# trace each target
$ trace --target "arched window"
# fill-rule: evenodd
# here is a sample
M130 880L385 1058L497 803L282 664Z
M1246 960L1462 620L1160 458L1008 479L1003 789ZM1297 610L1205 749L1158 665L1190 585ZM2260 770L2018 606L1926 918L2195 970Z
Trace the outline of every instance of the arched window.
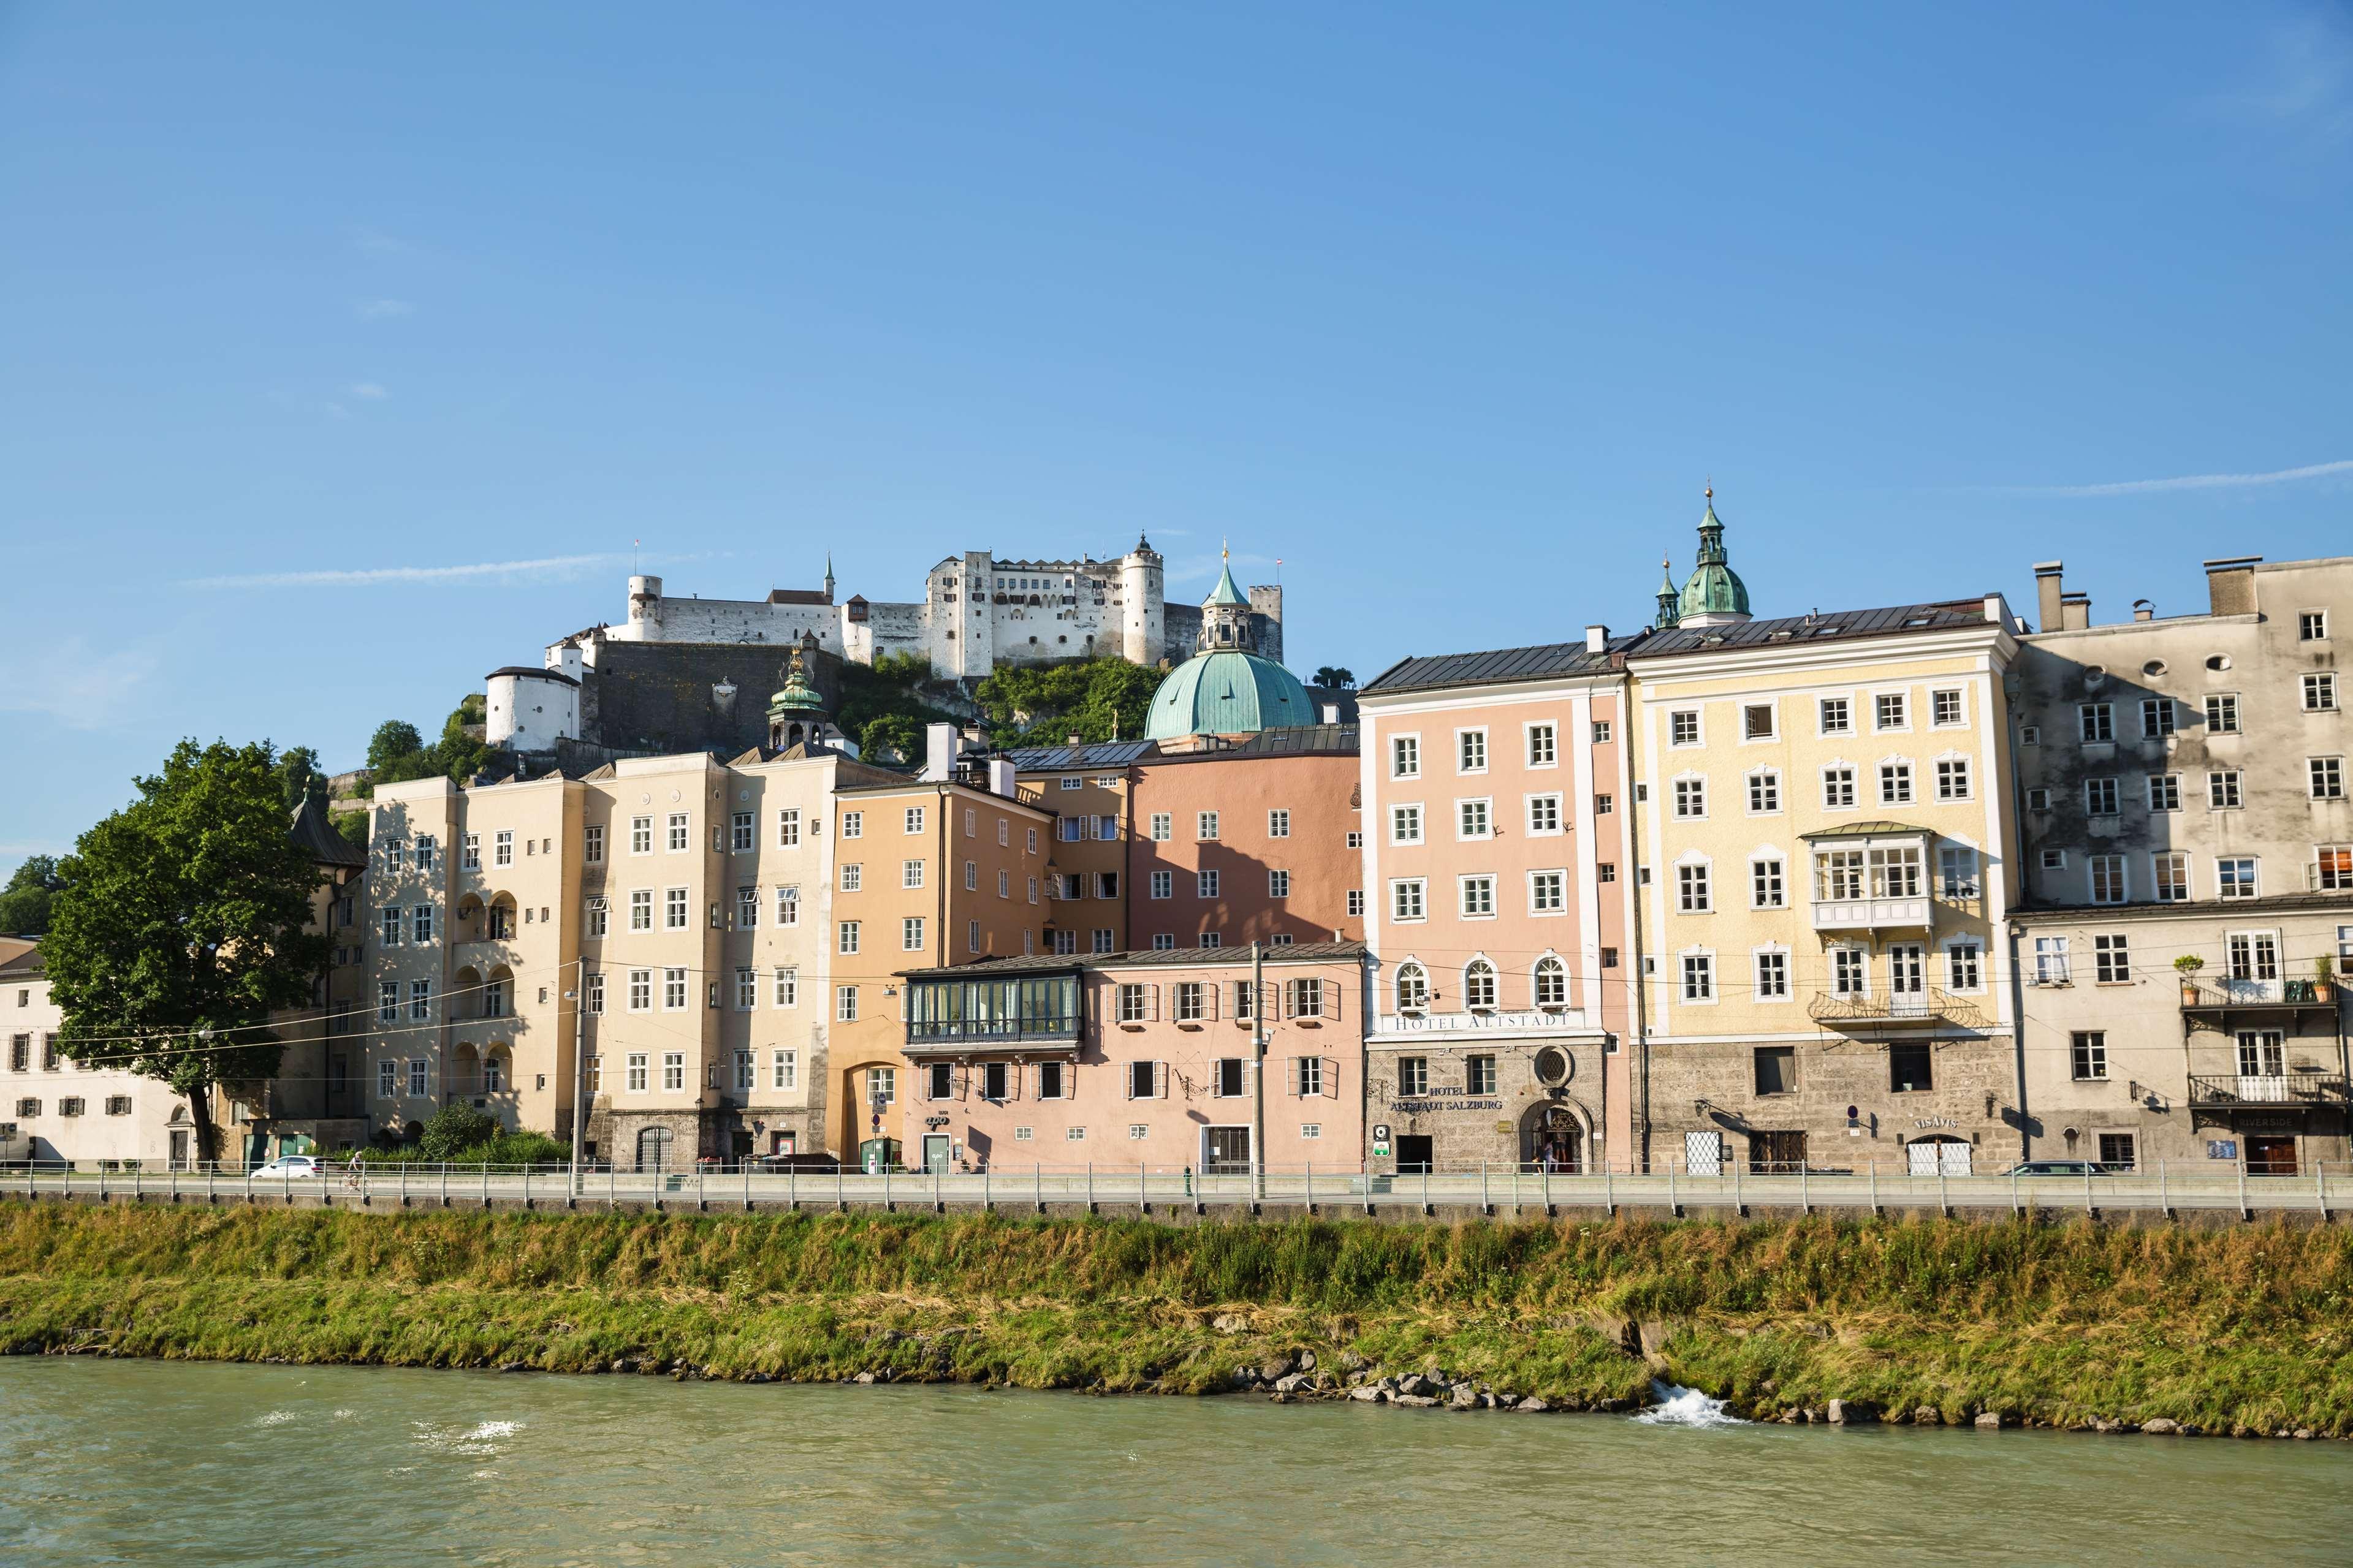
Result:
M501 1092L504 1087L505 1070L505 1059L502 1054L493 1052L485 1058L483 1068L483 1089L486 1093L494 1094Z
M1496 971L1485 959L1474 959L1466 969L1464 974L1465 1006L1472 1010L1492 1009L1496 1005L1497 989Z
M1565 963L1558 956L1547 955L1537 962L1534 973L1534 1001L1538 1008L1566 1007L1567 1002L1567 974Z
M1397 1007L1400 1013L1418 1013L1427 1008L1429 998L1427 973L1419 963L1407 963L1398 969L1396 983Z

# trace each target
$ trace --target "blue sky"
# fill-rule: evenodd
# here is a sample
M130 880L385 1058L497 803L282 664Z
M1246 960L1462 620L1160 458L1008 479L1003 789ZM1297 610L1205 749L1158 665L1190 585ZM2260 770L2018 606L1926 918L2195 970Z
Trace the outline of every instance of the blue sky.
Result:
M1708 480L1760 615L2001 590L2031 607L2032 561L2060 554L2102 618L2197 607L2204 556L2348 552L2353 447L2344 368L2353 312L2353 15L2344 5L1598 8L1477 6L100 6L0 4L0 515L7 669L0 683L0 862L66 847L182 733L308 743L346 766L385 716L432 725L490 669L623 607L633 539L675 592L740 597L817 582L829 549L845 594L902 599L945 553L1118 553L1143 530L1171 557L1171 592L1205 593L1222 536L1253 581L1284 560L1291 663L1375 672L1396 658L1641 625L1665 551L1686 571Z

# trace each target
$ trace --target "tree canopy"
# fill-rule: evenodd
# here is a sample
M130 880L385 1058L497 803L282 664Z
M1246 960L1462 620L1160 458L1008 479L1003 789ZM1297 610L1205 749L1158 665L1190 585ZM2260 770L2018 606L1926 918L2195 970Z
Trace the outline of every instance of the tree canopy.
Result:
M933 668L925 656L883 654L870 666L845 661L839 668L840 694L833 719L844 734L858 742L861 758L886 765L892 762L913 763L922 761L923 725L933 722L957 722L955 715L924 698L923 688L933 679Z
M1351 670L1344 667L1321 666L1315 671L1311 684L1330 689L1345 690L1356 689L1356 680Z
M370 785L443 775L460 783L483 769L490 757L489 747L468 732L469 726L479 726L484 721L486 700L480 692L467 695L446 719L438 740L427 746L416 726L402 720L389 720L379 726L369 742L366 760Z
M281 763L268 742L202 745L189 739L174 749L158 775L135 780L139 798L87 830L58 869L62 879L42 949L45 973L65 1019L59 1041L66 1054L83 1066L119 1068L160 1079L188 1099L203 1159L217 1157L208 1093L216 1085L267 1079L278 1069L283 1047L268 1026L273 1010L308 1005L328 957L328 938L311 927L319 871L290 835Z
M1089 743L1143 737L1151 700L1161 680L1161 673L1112 655L1049 666L1001 666L981 683L976 693L989 719L994 737L999 745L1059 745L1073 735Z
M57 858L47 855L30 855L16 869L4 890L0 890L0 933L37 936L49 930L53 896L65 885Z

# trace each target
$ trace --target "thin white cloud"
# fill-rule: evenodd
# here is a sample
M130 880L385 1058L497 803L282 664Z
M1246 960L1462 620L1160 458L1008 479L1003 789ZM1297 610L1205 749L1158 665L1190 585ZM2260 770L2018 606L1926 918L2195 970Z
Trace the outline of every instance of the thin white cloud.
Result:
M352 384L348 389L349 395L364 400L382 400L389 396L388 391L380 384L370 382L359 382Z
M2271 28L2264 38L2264 58L2240 90L2208 99L2206 108L2224 118L2305 138L2320 146L2335 146L2353 136L2353 23L2332 7L2314 8Z
M2342 460L2274 471L2249 473L2195 475L2073 486L1996 487L2001 493L2052 497L2088 498L2192 490L2253 488L2353 473L2353 460Z
M158 667L156 654L144 648L121 649L103 654L93 653L85 638L72 637L49 647L22 662L10 681L0 684L0 710L46 714L70 730L98 730L115 722Z
M195 588L340 587L447 583L492 578L554 577L575 575L594 566L612 563L625 558L613 552L437 566L409 565L353 569L333 569L216 576L191 580L184 585Z
M361 320L376 320L406 316L415 313L416 307L411 301L389 297L359 301L353 309Z

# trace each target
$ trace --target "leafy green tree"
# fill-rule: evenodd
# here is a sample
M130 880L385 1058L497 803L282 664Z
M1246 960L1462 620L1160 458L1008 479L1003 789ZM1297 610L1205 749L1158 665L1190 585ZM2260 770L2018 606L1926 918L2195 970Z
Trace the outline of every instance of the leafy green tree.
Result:
M330 951L327 935L311 928L318 870L290 835L279 761L269 743L201 745L188 739L175 747L158 775L135 780L139 798L86 831L63 864L43 954L46 975L65 1017L60 1044L83 1067L121 1068L162 1080L188 1100L201 1159L218 1158L209 1093L217 1086L267 1079L277 1071L283 1047L268 1024L272 1011L309 1005Z
M317 752L308 747L293 747L280 754L278 770L284 794L285 805L290 814L310 801L324 806L329 799L327 776L319 770Z
M922 721L913 713L894 712L879 715L869 721L858 737L861 760L886 765L920 760L923 748Z
M421 1154L429 1161L453 1161L498 1137L502 1129L495 1118L461 1101L442 1106L426 1123L418 1144Z
M489 746L467 732L469 726L480 727L486 719L486 698L480 693L469 694L446 719L441 738L432 752L433 769L461 784L483 769L490 757Z
M1151 700L1160 682L1161 673L1112 655L1092 659L1046 666L1001 666L981 683L976 693L990 721L995 739L1002 745L1059 745L1073 733L1088 743L1142 737Z
M379 782L384 782L385 771L419 754L424 749L423 739L414 725L400 720L390 720L380 725L371 739L366 754L366 767Z
M65 885L56 857L34 854L19 864L0 897L0 933L39 936L49 929L54 895Z
M1355 689L1356 681L1352 672L1345 667L1322 666L1315 670L1312 684L1332 689L1345 690Z

